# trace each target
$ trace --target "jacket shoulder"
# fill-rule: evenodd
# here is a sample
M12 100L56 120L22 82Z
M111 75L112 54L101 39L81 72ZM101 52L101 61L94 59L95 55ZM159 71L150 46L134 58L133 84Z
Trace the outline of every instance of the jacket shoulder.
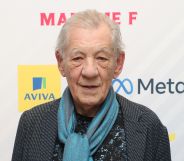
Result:
M12 156L12 161L27 160L29 149L30 151L30 146L31 144L35 145L38 141L39 143L39 135L43 127L41 126L44 119L55 122L55 121L57 117L57 112L59 105L60 99L58 99L51 102L45 103L32 108L32 109L23 112L19 121L16 137L14 145L14 148ZM53 130L54 128L54 123L53 125ZM46 126L48 125L43 125ZM32 134L37 134L35 135Z
M60 99L60 98L53 101L42 104L36 106L31 109L24 112L23 111L23 115L22 113L23 117L26 117L27 121L35 122L41 120L43 116L49 112L49 113L51 112L56 113L58 109L60 100Z
M129 140L127 138L127 145L128 143L130 148L133 145L130 145L128 141L132 139L136 136L134 134L135 131L132 132L132 129L136 129L136 131L143 134L144 132L146 135L146 148L144 156L145 160L164 161L171 161L170 149L170 145L169 140L167 128L163 125L158 117L152 110L145 106L131 101L122 96L118 95L117 94L117 99L123 112L124 121L126 130L125 131ZM130 135L132 136L131 139L130 139Z
M133 121L142 122L146 124L161 124L161 122L159 118L154 111L153 111L149 108L145 106L135 102L131 101L126 98L122 96L117 94L117 99L122 109L125 119L128 119Z

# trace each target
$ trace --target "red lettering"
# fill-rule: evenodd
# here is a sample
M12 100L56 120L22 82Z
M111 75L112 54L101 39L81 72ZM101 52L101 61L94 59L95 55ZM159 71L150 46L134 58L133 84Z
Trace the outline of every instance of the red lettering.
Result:
M110 17L110 12L106 12L105 15L109 17Z
M136 18L137 12L129 12L129 25L132 25L132 21L135 20L136 20Z
M60 15L57 25L60 25L66 22L66 17L65 13L60 13Z
M112 18L113 19L115 23L120 24L120 17L121 13L119 12L113 12L112 15L113 13Z
M45 25L49 26L47 25L53 25L51 26L55 25L55 21L54 18L55 14L53 13L49 13L48 17L46 14L47 13L40 13L41 19L41 26Z
M70 13L67 18L67 14L65 13L59 13L59 18L57 20L56 18L58 17L55 17L57 13L40 13L40 25L43 26L52 26L56 25L59 26L65 23L67 19L68 18L71 16L72 16L76 13L73 12L70 12ZM121 17L122 13L120 12L111 12L107 11L109 12L105 12L105 15L109 17L111 19L117 24L121 24ZM134 22L137 18L138 12L134 11L128 12L129 15L128 20L128 25L133 25Z

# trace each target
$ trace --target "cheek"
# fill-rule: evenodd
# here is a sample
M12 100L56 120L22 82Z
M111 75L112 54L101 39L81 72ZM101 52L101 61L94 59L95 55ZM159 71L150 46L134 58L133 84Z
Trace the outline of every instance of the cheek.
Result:
M104 69L99 69L100 77L103 84L103 88L105 88L102 90L108 89L109 86L111 86L112 80L114 76L114 70L111 68L108 68Z
M73 67L68 65L69 66L66 66L65 70L66 72L66 76L68 83L75 82L77 82L81 74L81 67Z
M99 73L102 73L99 75L102 75L103 79L110 81L113 79L114 73L114 68L113 64L108 64L108 66L107 66L104 68L103 69L100 65L99 69Z

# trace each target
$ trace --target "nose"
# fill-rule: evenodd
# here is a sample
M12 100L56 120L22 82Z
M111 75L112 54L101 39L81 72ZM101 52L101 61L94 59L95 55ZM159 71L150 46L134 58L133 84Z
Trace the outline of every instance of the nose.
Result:
M94 59L90 57L91 58L86 58L85 63L83 65L82 72L82 76L88 78L93 78L97 76L98 76L98 71L97 66Z

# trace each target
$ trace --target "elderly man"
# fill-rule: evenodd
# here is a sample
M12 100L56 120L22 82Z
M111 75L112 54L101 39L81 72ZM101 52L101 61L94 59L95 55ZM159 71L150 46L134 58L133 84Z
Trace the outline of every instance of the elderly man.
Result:
M111 85L112 79L118 77L122 70L125 56L123 51L120 31L119 26L113 22L106 16L94 10L89 10L77 13L66 22L59 35L55 54L57 59L59 71L67 79L68 85L63 94L62 98L36 107L28 111L24 112L20 120L15 143L12 161L94 161L171 161L170 148L167 130L162 124L158 117L147 107L134 103L119 95L115 94Z

